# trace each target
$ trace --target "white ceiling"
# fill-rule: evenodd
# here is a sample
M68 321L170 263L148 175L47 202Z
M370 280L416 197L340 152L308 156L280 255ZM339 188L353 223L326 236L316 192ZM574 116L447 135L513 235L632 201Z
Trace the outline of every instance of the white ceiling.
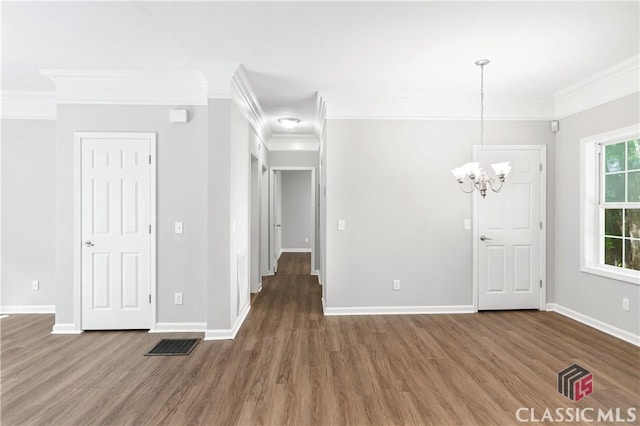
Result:
M400 113L410 116L420 114L411 110L412 103L428 102L434 105L467 101L475 112L479 87L479 69L473 64L477 58L490 58L485 87L488 97L512 104L551 102L554 92L639 53L640 49L639 2L295 2L111 2L2 2L2 91L54 91L54 86L38 69L114 70L162 70L195 69L202 63L242 63L275 133L286 133L275 121L282 116L295 116L303 120L299 133L311 133L315 116L315 92L325 97L329 116L372 116L381 110L372 107L385 102L405 101Z

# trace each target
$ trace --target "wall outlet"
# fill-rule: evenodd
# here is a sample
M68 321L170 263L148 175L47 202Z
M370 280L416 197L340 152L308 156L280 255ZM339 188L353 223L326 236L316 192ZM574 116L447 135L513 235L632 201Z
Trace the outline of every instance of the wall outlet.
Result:
M35 291L39 290L39 280L32 280L31 286L32 290L36 290Z
M629 312L630 310L630 300L627 298L623 298L622 301L622 309L625 311Z
M392 287L393 290L395 291L399 291L400 289L400 280L393 280Z
M309 238L307 237L305 237L304 240L305 243L308 243L309 242Z
M346 223L345 219L338 219L337 224L337 229L340 231L344 231L346 228Z
M178 305L182 305L183 303L183 296L182 292L176 292L174 295L174 304Z
M469 219L465 219L463 225L464 230L470 230L471 228L471 220Z
M175 234L183 234L183 222L175 222L174 225L174 230Z

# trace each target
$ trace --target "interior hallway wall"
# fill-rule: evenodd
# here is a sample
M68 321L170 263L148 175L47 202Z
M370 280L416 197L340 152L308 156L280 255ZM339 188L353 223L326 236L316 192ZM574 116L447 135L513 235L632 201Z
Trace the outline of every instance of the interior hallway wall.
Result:
M188 107L190 119L186 124L169 123L169 106L91 105L60 104L57 111L56 162L56 199L55 218L56 240L56 324L73 323L74 234L73 215L74 197L73 189L74 151L74 132L84 131L137 132L157 132L157 322L206 322L205 287L207 275L206 261L207 163L207 107ZM178 291L183 292L183 305L174 305L173 294ZM184 233L180 235L174 233L174 221L183 221Z
M56 124L55 120L27 120L3 119L1 134L1 159L2 187L1 212L2 228L1 253L2 271L0 293L0 305L7 308L19 306L28 307L38 307L50 309L55 305L55 222ZM32 280L39 280L39 291L32 290Z
M312 233L314 229L312 213L311 172L307 171L285 170L281 172L282 188L281 200L282 204L282 245L283 251L290 249L296 250L305 249L311 250Z

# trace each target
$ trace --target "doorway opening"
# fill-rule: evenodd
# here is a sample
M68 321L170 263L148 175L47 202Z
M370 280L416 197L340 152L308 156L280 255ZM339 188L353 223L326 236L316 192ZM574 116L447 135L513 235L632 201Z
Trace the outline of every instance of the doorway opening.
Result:
M274 274L278 272L280 256L284 253L308 253L309 265L309 274L316 274L316 229L316 212L315 167L272 167L270 175L271 186L270 197L270 232L271 230L269 257Z

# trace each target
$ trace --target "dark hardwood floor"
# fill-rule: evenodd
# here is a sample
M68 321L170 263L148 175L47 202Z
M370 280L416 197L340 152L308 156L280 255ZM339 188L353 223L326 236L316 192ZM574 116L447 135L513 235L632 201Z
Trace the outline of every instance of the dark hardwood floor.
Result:
M277 275L263 279L263 292L253 299L252 310L234 341L202 341L188 357L146 357L142 355L161 338L199 336L194 334L157 335L144 332L88 332L74 336L50 335L53 315L12 315L1 320L1 425L51 424L68 425L110 424L306 425L475 424L491 425L516 424L516 410L521 407L532 407L539 419L545 408L621 408L625 411L640 404L640 349L554 313L525 311L454 315L323 317L320 300L321 288L305 267L309 255L284 254ZM594 373L594 393L575 403L556 392L556 373L575 362Z

